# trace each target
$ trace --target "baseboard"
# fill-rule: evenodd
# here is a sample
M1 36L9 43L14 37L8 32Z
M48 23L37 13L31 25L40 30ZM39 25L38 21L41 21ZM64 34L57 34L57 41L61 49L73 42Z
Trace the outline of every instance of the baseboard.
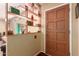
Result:
M38 51L38 52L33 55L33 56L37 56L41 51Z
M33 55L33 56L37 56L40 52L42 52L48 55L48 56L52 56L48 54L43 51L38 51L38 52Z
M48 54L44 51L40 51L43 52L47 55L50 56L52 55Z

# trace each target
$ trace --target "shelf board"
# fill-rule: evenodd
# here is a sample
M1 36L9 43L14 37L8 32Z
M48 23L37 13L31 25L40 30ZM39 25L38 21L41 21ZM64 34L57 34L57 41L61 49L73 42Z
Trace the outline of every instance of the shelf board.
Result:
M24 16L20 15L10 12L7 13L14 16L22 17L23 18L27 18Z
M35 15L39 17L41 17L39 15L28 9L28 12L30 12ZM21 6L18 6L24 9L25 10L25 7ZM24 12L25 12L26 11L24 11Z
M32 27L36 27L41 28L38 26L31 26L27 25L27 26Z
M14 13L8 12L8 14L14 15L22 18L29 19L31 22L31 18L20 15ZM37 21L35 18L34 21Z

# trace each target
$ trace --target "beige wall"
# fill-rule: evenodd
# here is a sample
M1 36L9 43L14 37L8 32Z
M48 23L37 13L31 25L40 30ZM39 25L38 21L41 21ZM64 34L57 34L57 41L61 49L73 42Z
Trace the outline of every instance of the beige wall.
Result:
M5 25L5 21L1 21L0 19L0 33L6 32L5 31L5 27L6 29Z
M72 55L74 56L78 55L78 19L75 18L75 8L76 4L72 4L72 10L71 8L72 14L71 13L72 17Z
M5 3L0 3L0 11L1 9L0 14L0 33L6 32L5 31L5 27L6 29L5 24L5 18L6 12L5 7Z
M40 51L41 49L41 43L40 45L41 41L40 38L41 40L41 35L40 37L41 33L34 33L32 34L19 35L9 36L8 37L8 41L7 45L8 49L7 50L7 54L10 56L30 56L34 55ZM37 37L37 39L34 39L35 34Z

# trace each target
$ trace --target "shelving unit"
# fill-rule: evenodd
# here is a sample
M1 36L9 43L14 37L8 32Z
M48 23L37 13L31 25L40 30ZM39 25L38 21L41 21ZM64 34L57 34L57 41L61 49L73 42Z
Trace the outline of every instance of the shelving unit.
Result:
M17 16L17 17L29 19L31 22L31 18L20 15L13 13L12 13L8 11L8 15ZM36 19L33 20L36 21Z
M37 14L29 9L28 8L28 12L30 12L35 15L39 17L41 17L37 15L39 14ZM21 8L25 9L25 7L19 6ZM25 11L24 10L24 12L25 12Z
M19 24L20 27L19 28L20 30L24 32L21 32L22 35L23 33L33 33L33 30L34 32L40 32L41 31L41 22L40 21L41 21L41 16L39 16L39 12L40 12L40 15L41 15L41 5L39 3L27 3L25 4L25 3L24 4L17 4L16 2L14 5L8 4L8 21L9 23L8 23L8 30L9 32L13 32L13 33L10 33L12 35L12 34L17 34L17 33L15 33L14 29L11 28L16 27L17 25L15 25L16 23ZM20 14L16 14L16 13L11 12L11 7L15 8L15 11L17 11L20 12ZM30 24L33 23L33 25L29 25L27 24L27 21L31 21L29 22ZM32 5L31 6L29 4L33 4L33 6ZM15 23L13 24L13 22ZM23 29L22 27L24 27ZM14 25L14 26L11 25ZM26 30L24 31L24 30ZM26 6L26 7L25 7ZM28 8L28 9L27 8ZM36 12L37 11L37 12ZM9 21L10 21L10 22ZM16 29L16 28L15 28Z

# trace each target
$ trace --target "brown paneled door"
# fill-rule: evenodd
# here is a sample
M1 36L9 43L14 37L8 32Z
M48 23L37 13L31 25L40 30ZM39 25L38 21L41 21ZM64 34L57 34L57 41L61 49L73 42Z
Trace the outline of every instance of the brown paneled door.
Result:
M65 56L69 55L69 5L63 5L63 6L50 10L49 9L46 13L46 53L50 55L59 56Z

